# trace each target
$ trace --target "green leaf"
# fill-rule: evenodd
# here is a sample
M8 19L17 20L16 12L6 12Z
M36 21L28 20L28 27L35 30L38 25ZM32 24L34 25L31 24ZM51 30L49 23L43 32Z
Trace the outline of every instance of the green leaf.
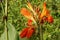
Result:
M16 40L17 36L17 32L13 25L9 23L8 22L7 28L8 26L8 34L9 40Z
M17 32L15 28L11 23L7 23L7 27L6 27L4 32L1 36L1 40L17 40L17 35L18 37ZM8 29L8 30L7 31L7 29Z

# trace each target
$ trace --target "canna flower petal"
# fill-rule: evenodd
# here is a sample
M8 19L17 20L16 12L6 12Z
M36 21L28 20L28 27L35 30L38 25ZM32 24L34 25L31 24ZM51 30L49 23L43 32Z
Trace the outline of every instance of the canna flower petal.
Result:
M34 31L35 30L29 30L28 34L25 36L28 38L30 38L32 35Z
M25 8L22 8L21 10L21 14L25 16L26 18L30 19L32 16L30 12Z
M24 28L26 29L22 29L24 30L20 33L20 37L23 38L25 37L28 30L28 28Z
M28 38L30 38L34 32L34 29L33 28L29 28L29 29L26 36Z
M31 27L24 28L20 34L20 37L23 38L25 37L30 38L34 32L35 30L35 28L33 26Z

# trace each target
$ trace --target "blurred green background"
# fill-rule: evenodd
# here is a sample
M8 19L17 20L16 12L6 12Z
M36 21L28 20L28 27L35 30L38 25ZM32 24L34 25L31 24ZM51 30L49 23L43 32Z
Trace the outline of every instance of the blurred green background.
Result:
M28 1L33 5L31 6L35 5L40 7L42 11L42 6L44 2L45 1L46 1L47 5L47 7L50 11L50 13L53 17L54 19L54 23L53 24L49 24L47 23L46 25L46 22L43 26L43 40L60 40L60 0L9 0L6 2L8 2L7 7L8 5L7 10L7 16L8 14L7 19L6 26L8 27L5 27L4 16L5 18L4 14L5 16L5 0L2 0L2 3L0 0L0 39L3 40L37 40L33 38L29 39L27 39L25 38L21 39L19 36L20 31L24 28L27 27L26 22L27 24L27 19L23 16L20 14L20 10L22 7L26 7L26 5L27 1Z

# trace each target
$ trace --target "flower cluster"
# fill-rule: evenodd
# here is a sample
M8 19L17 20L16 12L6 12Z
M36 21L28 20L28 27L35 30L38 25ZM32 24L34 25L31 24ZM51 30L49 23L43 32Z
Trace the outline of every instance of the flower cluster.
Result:
M28 18L28 23L27 24L28 24L28 27L23 29L21 33L20 33L20 36L21 38L27 37L27 38L30 38L35 31L35 26L32 25L32 22L34 22L35 24L37 24L37 20L39 23L43 23L46 22L46 21L50 23L53 23L53 17L50 15L50 11L46 8L46 2L44 2L44 4L43 4L43 9L41 13L39 13L39 10L36 10L35 12L32 6L29 2L27 3L27 8L22 8L21 11L20 11L23 16L25 16L26 18ZM27 9L27 8L29 8ZM30 9L28 10L28 9ZM29 10L30 10L30 11Z

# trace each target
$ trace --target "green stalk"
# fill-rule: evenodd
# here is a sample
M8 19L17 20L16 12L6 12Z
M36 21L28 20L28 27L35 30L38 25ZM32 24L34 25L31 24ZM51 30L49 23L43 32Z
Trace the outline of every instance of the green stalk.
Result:
M40 36L40 26L38 24L38 36L39 40L41 39Z
M8 31L7 24L7 20L6 17L4 21L5 23L6 35L7 35L6 38L8 40ZM7 0L5 0L5 15L7 18Z
M43 40L43 34L42 29L42 25L40 25L40 40Z
M38 25L38 36L39 40L43 40L43 37L42 26L39 22Z

